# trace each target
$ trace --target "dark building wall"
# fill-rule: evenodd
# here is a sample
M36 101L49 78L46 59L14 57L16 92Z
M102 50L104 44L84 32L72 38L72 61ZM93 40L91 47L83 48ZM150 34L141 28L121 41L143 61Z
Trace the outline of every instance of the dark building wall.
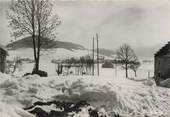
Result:
M154 65L155 69L154 73L155 75L155 80L158 84L159 82L159 81L169 78L170 78L170 56L163 56L159 57L155 57L155 67Z
M160 63L160 58L159 57L155 57L154 60L154 77L157 84L159 84L160 74L160 69L159 71L160 67L159 69Z
M0 48L0 72L4 73L5 71L6 57L6 51L4 51L4 50Z
M165 79L170 78L170 42L168 42L168 43L164 45L160 50L159 48L159 51L154 54L154 58L155 56L154 60L155 64L154 62L154 77L157 84L158 84L158 86L160 81Z

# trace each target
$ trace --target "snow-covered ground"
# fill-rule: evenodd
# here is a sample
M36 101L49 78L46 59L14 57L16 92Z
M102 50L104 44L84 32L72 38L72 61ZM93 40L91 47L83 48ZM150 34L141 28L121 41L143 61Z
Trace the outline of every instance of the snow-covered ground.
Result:
M88 50L72 50L72 51L60 48L56 49L44 50L41 51L41 60L50 61L53 59L64 59L74 57L80 57L86 55L90 53ZM20 49L14 50L10 50L9 53L10 57L9 55L8 59L12 59L17 56L21 57L22 58L29 58L33 59L34 58L33 55L33 50L32 48L24 49L26 48L22 48Z
M0 102L0 106L1 104L0 109L0 117L35 117L29 113L25 111L20 108L13 105L10 105L6 103Z
M40 63L40 69L48 72L49 76L53 76L56 75L56 67L54 63L51 63L51 60L56 59L54 60L61 59L65 59L73 57L79 58L79 57L87 55L92 55L91 51L85 50L75 50L71 51L64 49L59 48L59 49L44 50L41 52ZM149 77L153 77L153 67L154 69L153 63L142 63L138 71L137 72L137 76L139 76L135 79L145 79ZM15 57L26 58L32 59L33 61L33 49L26 49L22 48L24 49L12 50L10 50L9 53L8 60L14 60ZM125 77L125 71L120 68L120 66L118 66L114 69L100 69L100 75L104 75L104 76L108 75L113 77L114 78L120 78ZM33 63L24 63L22 67L23 70L15 73L17 75L23 75L24 73L31 72L34 65ZM129 72L129 76L130 78L134 78L134 72L130 70ZM100 55L107 59L112 59L102 55ZM101 65L100 66L101 68Z
M42 61L46 60L47 61L51 61L53 59L65 59L73 57L79 58L79 57L87 55L91 55L92 57L92 51L90 50L73 50L71 51L66 49L60 48L55 48L53 49L41 50L41 57L40 57ZM13 50L9 50L9 55L11 55L7 58L10 59L14 59L12 58L19 56L17 57L25 58L29 58L33 59L34 58L33 55L33 49L31 48L20 48L22 49ZM105 57L103 58L111 60L113 58L103 55L100 54L100 56ZM98 53L95 53L95 57L97 54Z
M101 74L100 77L96 76L95 77L89 76L58 76L40 77L35 75L33 76L20 77L18 76L11 76L3 74L0 74L0 102L10 107L11 108L10 112L17 112L19 111L12 107L14 106L18 108L28 107L34 102L39 101L60 100L73 101L86 100L94 107L98 109L104 108L108 113L116 112L125 117L145 117L146 115L150 117L169 117L170 115L169 111L170 107L170 90L165 88L158 87L150 80L151 84L146 81L135 81L131 80L121 77L114 78L112 74ZM17 116L19 117L29 117L26 112L20 112L26 114ZM3 109L1 109L2 112L5 113ZM13 117L11 114L9 117ZM1 117L6 117L5 115Z
M153 63L148 63L142 64L137 73L138 77L134 77L134 72L129 70L129 77L132 79L125 79L125 71L118 66L113 69L101 68L100 64L100 76L78 76L74 75L64 76L57 76L55 69L55 64L51 63L52 54L54 58L67 58L63 54L71 56L75 56L82 55L78 54L83 52L77 52L77 55L74 53L64 50L64 53L62 50L61 55L59 54L53 55L55 52L47 55L41 58L40 69L48 72L49 77L40 77L36 75L32 76L28 76L22 77L23 74L27 72L31 72L34 64L32 63L24 63L21 71L16 71L13 76L2 74L0 74L0 105L2 105L0 108L0 117L33 117L31 115L21 109L22 108L31 106L34 102L39 101L61 100L70 101L74 102L75 101L85 100L98 110L104 110L111 116L111 112L118 113L123 117L170 117L170 89L166 88L157 87L152 79L147 77L153 77ZM11 52L11 57L18 56L27 58L31 55L26 53L24 55L18 51L17 53ZM78 114L78 117L85 117L85 115ZM4 110L9 107L8 111Z
M131 70L127 71L129 72L129 76L130 78L134 78L135 77L135 79L139 80L146 79L149 77L153 77L153 68L154 68L152 63L148 64L145 63L140 66L138 71L137 72L137 76L136 78L134 72ZM108 68L102 68L100 63L100 76L105 76L103 77L108 76L114 78L124 78L125 76L125 70L124 70L119 66L116 67L112 69ZM47 71L49 76L55 76L57 75L56 70L56 65L50 61L41 61L40 65L40 69L46 71ZM18 71L14 74L17 75L24 75L26 73L31 72L33 67L34 67L34 63L23 63L22 68L22 70L20 71ZM97 65L95 65L95 74L97 74ZM74 69L73 70L74 72Z

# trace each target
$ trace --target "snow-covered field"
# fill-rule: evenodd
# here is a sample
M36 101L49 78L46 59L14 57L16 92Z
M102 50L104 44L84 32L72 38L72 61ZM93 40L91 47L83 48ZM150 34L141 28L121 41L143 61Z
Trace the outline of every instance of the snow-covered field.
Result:
M60 49L56 49L46 50L41 52L40 63L40 69L48 72L49 76L53 76L56 75L56 70L55 72L56 67L55 64L51 63L52 58L53 59L57 60L58 59L65 59L73 57L78 58L82 56L88 55L92 55L91 51L85 50L74 50L72 51L64 49L58 48ZM10 50L9 53L8 60L14 60L15 57L26 58L32 59L33 61L33 49L27 49L23 48L23 49L14 50ZM153 75L153 67L154 69L153 63L147 63L143 64L142 62L142 64L137 72L138 76L137 79L144 79L148 78L148 74L151 78ZM108 75L114 78L126 77L125 76L124 70L122 70L118 65L117 69L100 69L100 75L104 75L104 76ZM31 72L32 69L34 65L32 62L32 64L28 63L24 63L22 67L23 67L23 70L18 73L17 71L16 75L22 75L27 72ZM134 73L133 71L129 71L129 77L132 78L134 77ZM100 56L102 56L106 59L112 59L114 58L110 58L103 55Z
M153 72L154 74L153 68L153 64L151 63L145 63L147 64L142 64L139 68L139 70L137 72L137 76L136 78L134 72L131 70L127 71L129 72L129 76L130 78L134 78L138 80L147 79L148 77L153 77ZM125 70L124 70L119 66L115 67L114 69L106 68L101 68L101 63L100 65L100 76L104 76L102 77L108 76L114 78L124 78L125 76ZM40 69L46 71L47 71L49 76L56 76L57 74L55 70L56 70L56 65L50 61L42 61L40 64ZM19 75L21 76L25 74L26 73L31 72L33 67L34 67L34 63L25 63L22 65L22 69L21 71L17 71L15 74L15 75ZM97 74L97 65L95 65L95 74ZM149 76L148 75L149 73Z
M41 60L50 61L53 59L64 59L72 57L78 57L83 56L89 54L89 51L87 50L74 50L72 51L60 48L56 49L44 50L41 51ZM14 50L10 50L9 53L10 57L9 55L8 59L12 59L17 56L21 57L22 58L29 58L33 59L34 58L33 55L33 50L32 48L24 49L26 48L22 48L20 49Z

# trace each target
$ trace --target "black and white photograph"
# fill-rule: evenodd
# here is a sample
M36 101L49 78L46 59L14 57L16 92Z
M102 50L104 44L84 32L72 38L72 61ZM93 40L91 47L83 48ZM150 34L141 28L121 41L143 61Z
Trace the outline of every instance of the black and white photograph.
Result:
M0 117L170 117L170 0L0 0Z

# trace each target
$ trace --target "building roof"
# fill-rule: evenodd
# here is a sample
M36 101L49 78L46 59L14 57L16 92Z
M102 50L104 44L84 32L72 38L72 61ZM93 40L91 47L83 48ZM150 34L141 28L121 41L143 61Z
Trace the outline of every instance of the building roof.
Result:
M159 52L158 50L154 55L156 56L154 57L166 55L169 51L170 53L170 42L169 42L160 49L159 48Z

